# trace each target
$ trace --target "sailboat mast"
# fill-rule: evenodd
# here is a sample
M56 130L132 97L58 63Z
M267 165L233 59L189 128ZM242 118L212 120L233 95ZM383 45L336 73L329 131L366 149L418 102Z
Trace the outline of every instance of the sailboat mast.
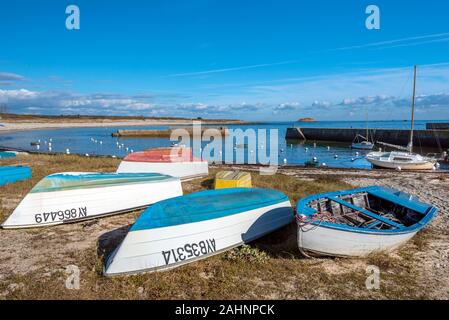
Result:
M365 110L366 124L366 140L369 142L370 141L369 138L368 120L368 112L366 107L365 106Z
M415 64L414 69L414 76L413 89L412 106L411 125L410 137L409 148L411 154L413 151L413 142L414 124L414 120L415 106L416 88L417 68Z

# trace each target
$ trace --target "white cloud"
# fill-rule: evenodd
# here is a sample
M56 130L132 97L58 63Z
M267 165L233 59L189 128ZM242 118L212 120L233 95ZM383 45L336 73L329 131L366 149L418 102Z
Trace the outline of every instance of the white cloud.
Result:
M13 73L5 72L0 72L0 81L21 81L25 80L25 77L21 75Z

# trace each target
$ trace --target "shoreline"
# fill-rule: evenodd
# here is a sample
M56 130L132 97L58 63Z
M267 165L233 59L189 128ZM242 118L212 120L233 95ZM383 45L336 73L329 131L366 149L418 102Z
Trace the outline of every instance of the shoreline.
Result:
M235 121L229 120L222 121L212 120L155 120L151 119L143 120L97 120L83 121L61 120L66 122L57 121L53 122L39 121L21 121L1 120L0 118L0 133L7 133L21 131L41 130L52 129L81 128L95 128L118 127L123 127L130 126L134 127L145 126L179 126L191 125L193 121L201 121L201 125L229 125L240 124L238 125L252 124L257 122L242 121L236 120Z

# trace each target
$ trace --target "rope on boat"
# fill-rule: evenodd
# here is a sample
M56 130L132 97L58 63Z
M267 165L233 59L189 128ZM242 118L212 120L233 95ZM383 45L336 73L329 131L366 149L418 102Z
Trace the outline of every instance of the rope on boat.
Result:
M306 221L306 216L295 215L297 224L299 229L303 232L307 232L313 230L314 230L320 226L326 219L326 217L328 221L332 220L330 214L326 215L327 214L322 214L318 215L314 215L308 219ZM304 250L303 249L302 241L302 237L298 231L298 248L301 254L305 257L311 259L315 258L314 257L310 255ZM314 226L306 230L304 228L305 226L312 225L312 222ZM317 223L313 223L313 222L319 222Z

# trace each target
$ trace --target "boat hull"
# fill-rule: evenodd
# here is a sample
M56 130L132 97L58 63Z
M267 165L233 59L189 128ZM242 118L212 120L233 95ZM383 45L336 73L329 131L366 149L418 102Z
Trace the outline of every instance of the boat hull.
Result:
M5 167L0 167L0 186L6 185L12 183L29 179L32 175L31 169L29 167L25 166L9 166Z
M409 233L393 234L359 233L351 232L324 227L311 224L307 225L298 224L298 247L303 251L319 255L350 257L364 257L375 252L390 252L400 247L413 237L418 231L414 231Z
M185 180L208 175L208 163L205 161L174 162L141 162L127 161L123 160L120 164L117 170L117 173L151 173L149 172L164 174L179 178Z
M182 188L179 179L170 178L159 182L150 181L131 184L121 183L99 187L90 187L65 190L42 192L32 192L28 193L11 215L1 226L6 229L13 228L19 228L40 227L80 221L119 213L128 212L140 208L146 207L158 201L182 195Z
M106 263L104 274L109 276L114 275L160 271L169 269L214 255L253 240L284 226L293 221L291 205L289 201L284 201L279 203L215 219L208 220L159 228L129 232L122 244L113 252Z
M353 143L351 146L352 149L363 150L372 150L374 147L373 143L372 145L361 144Z
M432 170L434 167L434 163L429 161L428 162L414 163L406 163L394 162L396 163L385 161L368 158L366 158L368 162L370 162L374 167L381 168L392 169L396 169L399 167L403 170Z

